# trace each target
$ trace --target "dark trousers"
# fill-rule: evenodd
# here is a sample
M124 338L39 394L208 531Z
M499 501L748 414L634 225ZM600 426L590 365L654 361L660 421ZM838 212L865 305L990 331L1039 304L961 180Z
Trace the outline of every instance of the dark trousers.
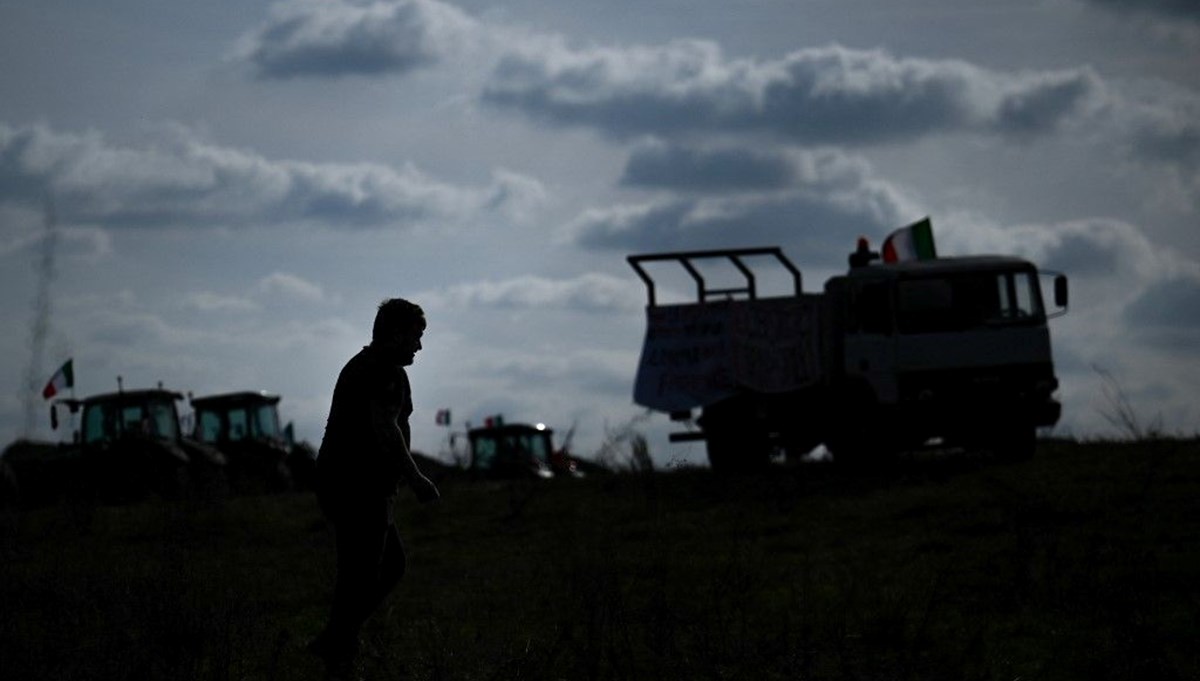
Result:
M334 528L337 557L337 571L332 608L324 635L334 648L346 648L348 655L352 653L363 625L401 579L406 571L406 554L400 535L392 520L394 497L336 498L322 495L321 507Z

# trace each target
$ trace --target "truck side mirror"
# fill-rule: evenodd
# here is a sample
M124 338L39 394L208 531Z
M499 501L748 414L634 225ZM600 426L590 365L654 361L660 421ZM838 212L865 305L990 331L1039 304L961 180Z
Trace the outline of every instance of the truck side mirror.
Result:
M1068 301L1069 297L1068 290L1068 280L1066 275L1060 274L1054 278L1054 299L1056 307L1065 308L1068 306Z

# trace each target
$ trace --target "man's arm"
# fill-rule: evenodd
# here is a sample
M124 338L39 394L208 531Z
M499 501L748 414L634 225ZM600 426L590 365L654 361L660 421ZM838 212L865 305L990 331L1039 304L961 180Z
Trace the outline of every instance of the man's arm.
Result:
M382 451L391 453L389 462L402 480L406 481L421 502L428 502L438 499L440 495L435 485L422 474L411 455L411 451L399 426L400 408L398 404L373 398L370 402L372 429Z

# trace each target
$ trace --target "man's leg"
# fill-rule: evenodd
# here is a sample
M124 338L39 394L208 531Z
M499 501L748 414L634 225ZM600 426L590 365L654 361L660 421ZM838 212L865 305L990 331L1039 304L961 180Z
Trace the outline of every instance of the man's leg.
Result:
M373 601L368 608L368 615L379 606L402 579L406 572L407 561L405 548L397 528L393 524L388 526L383 554L379 567Z
M328 661L342 662L353 659L357 652L359 633L364 622L379 602L381 568L388 555L388 548L395 530L384 508L385 500L371 500L367 503L359 502L337 510L333 517L337 557L337 573L332 607L328 625L311 647L313 651Z

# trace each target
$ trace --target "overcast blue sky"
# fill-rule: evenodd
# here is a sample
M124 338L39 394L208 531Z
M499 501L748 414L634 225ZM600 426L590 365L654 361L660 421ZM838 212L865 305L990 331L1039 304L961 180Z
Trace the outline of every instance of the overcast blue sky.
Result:
M448 432L434 424L437 409L452 408L456 428L492 413L577 431L574 449L588 456L612 430L639 416L630 395L644 324L644 289L623 260L628 253L678 248L781 245L803 269L809 291L840 269L859 234L878 242L891 230L929 214L941 254L1015 253L1072 276L1073 309L1051 325L1066 409L1058 433L1086 437L1112 434L1101 370L1119 381L1146 424L1191 434L1200 423L1200 10L1194 2L1113 0L802 0L582 2L435 0L162 3L151 0L21 0L0 4L0 314L0 437L9 442L24 430L29 375L38 389L65 358L74 357L79 395L156 384L196 394L256 388L283 394L281 409L303 438L319 441L334 379L343 362L367 342L375 306L385 297L406 296L425 306L431 324L412 375L415 390L414 445L436 454ZM53 197L58 224L47 331L39 366L31 349L48 195ZM668 445L665 416L642 422L658 462L703 459L701 445ZM53 438L39 397L33 436Z

